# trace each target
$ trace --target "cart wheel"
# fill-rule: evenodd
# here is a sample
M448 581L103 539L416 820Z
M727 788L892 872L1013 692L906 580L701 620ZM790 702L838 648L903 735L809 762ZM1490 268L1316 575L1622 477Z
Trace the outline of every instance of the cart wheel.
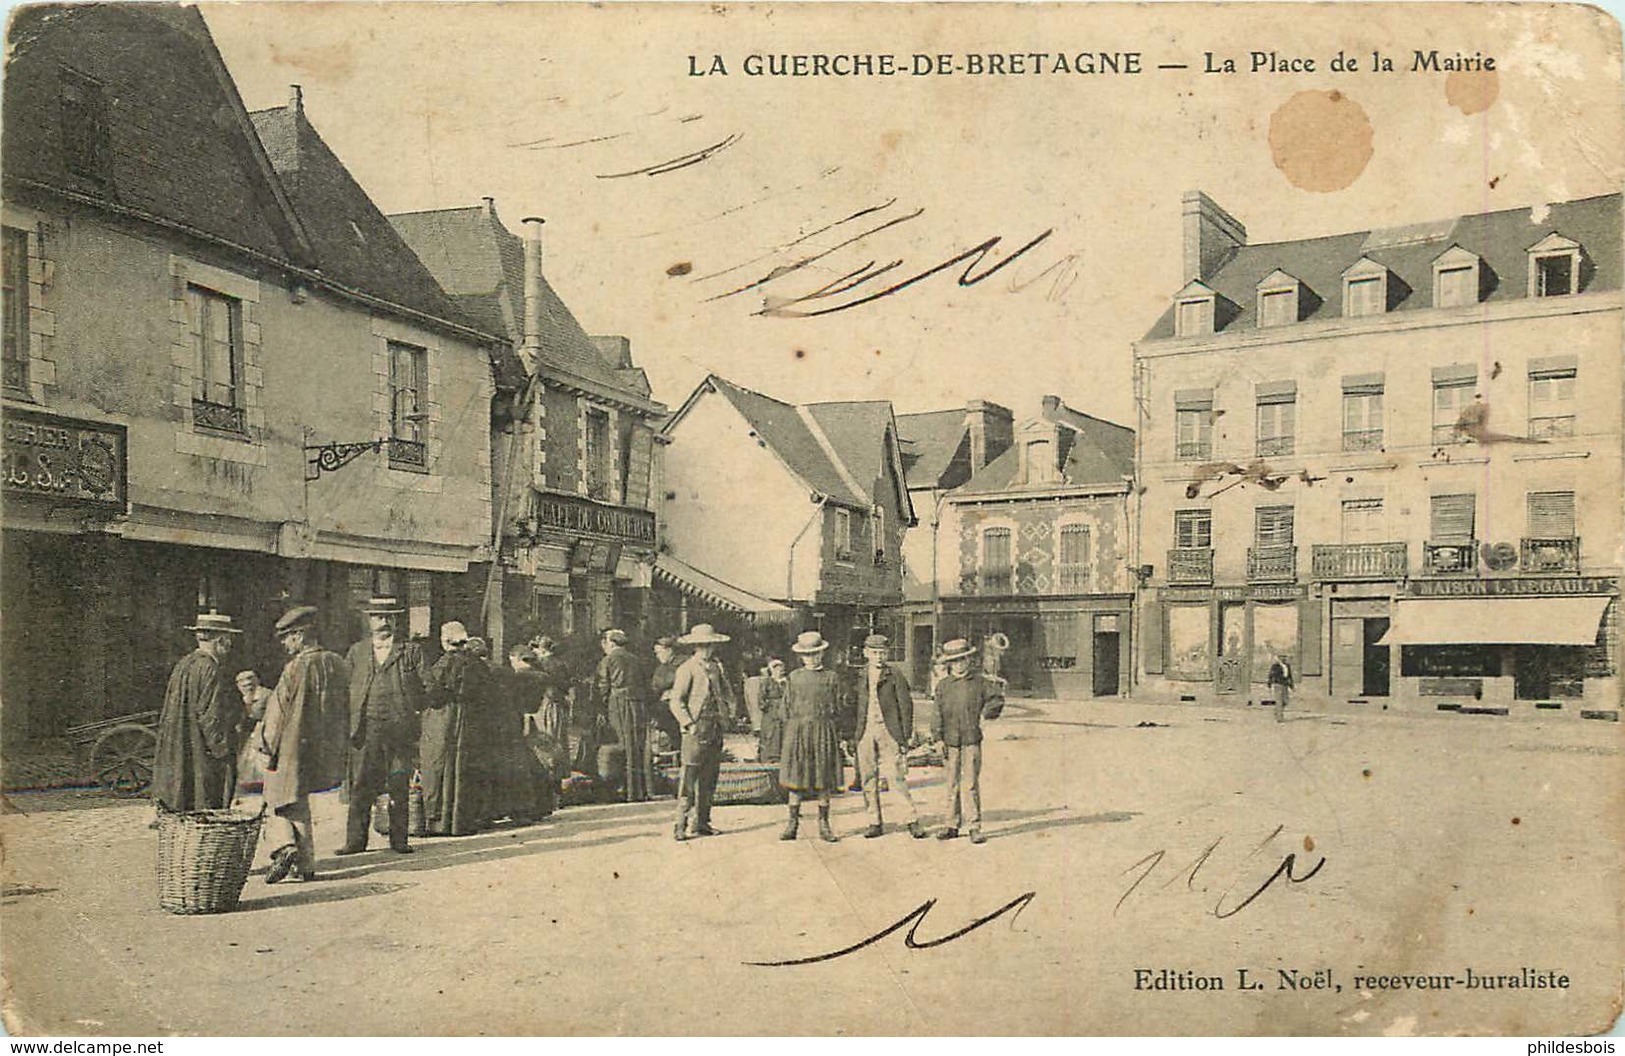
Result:
M145 794L151 786L157 746L156 732L148 726L136 724L122 724L109 729L97 739L90 754L90 777L100 786L115 795L133 797Z

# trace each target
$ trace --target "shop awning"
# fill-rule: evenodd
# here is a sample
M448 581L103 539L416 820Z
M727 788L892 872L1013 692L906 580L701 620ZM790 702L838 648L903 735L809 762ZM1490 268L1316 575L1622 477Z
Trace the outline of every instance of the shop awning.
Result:
M654 570L657 579L668 582L687 594L711 605L738 614L757 624L790 622L796 618L797 610L724 582L668 554L658 554Z
M1396 604L1389 629L1378 645L1499 644L1594 645L1609 597L1586 596L1582 597L1521 597L1401 600Z

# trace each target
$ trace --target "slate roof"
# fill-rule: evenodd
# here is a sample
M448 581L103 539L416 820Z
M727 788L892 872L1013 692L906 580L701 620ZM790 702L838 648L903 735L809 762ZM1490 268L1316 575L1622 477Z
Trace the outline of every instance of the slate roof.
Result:
M387 219L444 288L493 332L506 334L517 347L523 336L524 260L523 241L503 224L493 204L393 214ZM646 400L650 396L646 388L639 392L639 378L621 375L605 358L543 274L542 285L542 362L612 390L621 390ZM509 313L502 311L504 294Z
M1364 257L1383 265L1403 284L1390 313L1434 307L1433 261L1454 245L1478 255L1492 274L1493 287L1483 299L1490 303L1525 299L1528 295L1527 249L1554 232L1581 243L1594 269L1579 291L1621 289L1621 195L1617 193L1572 201L1468 215L1393 229L1368 231L1241 247L1204 282L1240 309L1220 330L1224 333L1256 329L1256 285L1277 268L1300 280L1319 300L1303 320L1337 319L1343 316L1343 272ZM1174 337L1174 307L1172 303L1144 337L1159 339Z
M328 280L402 307L462 325L477 325L454 303L317 132L299 106L286 106L252 112L250 117L316 251L319 271Z
M1030 485L1036 489L1050 490L1060 487L1124 487L1124 477L1133 473L1134 433L1132 429L1094 417L1061 404L1053 410L1046 409L1040 417L1058 424L1059 450L1056 455L1062 462L1059 481ZM1019 490L1029 485L1017 482L1022 436L1018 427L1016 443L973 475L955 494L980 495Z
M898 415L896 419L903 450L903 460L907 484L910 489L926 489L955 486L963 482L944 479L955 462L969 459L969 435L966 410L960 409Z
M75 4L24 6L14 9L9 29L0 154L8 195L30 185L96 201L143 217L174 224L279 263L301 263L310 253L206 26L195 8L160 4ZM107 121L105 180L70 172L66 161L61 101L65 68L99 83Z

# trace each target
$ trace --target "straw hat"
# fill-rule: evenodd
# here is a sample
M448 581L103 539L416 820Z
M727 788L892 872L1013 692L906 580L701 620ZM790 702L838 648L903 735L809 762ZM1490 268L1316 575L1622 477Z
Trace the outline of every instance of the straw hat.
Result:
M367 615L398 615L405 611L399 600L391 596L373 596L362 611Z
M731 637L727 635L718 633L711 624L701 623L693 626L689 633L677 639L682 644L690 645L711 644L717 644L730 641Z
M828 648L829 644L817 630L800 633L791 650L799 654L812 654L822 652Z
M220 632L236 634L243 633L241 629L233 626L233 619L230 615L218 613L215 609L210 609L207 613L199 613L194 624L184 629L199 632Z
M871 634L866 637L863 646L864 650L887 650L889 646L889 640L885 635L877 634Z
M956 638L943 643L941 660L944 662L971 657L979 651L964 638Z

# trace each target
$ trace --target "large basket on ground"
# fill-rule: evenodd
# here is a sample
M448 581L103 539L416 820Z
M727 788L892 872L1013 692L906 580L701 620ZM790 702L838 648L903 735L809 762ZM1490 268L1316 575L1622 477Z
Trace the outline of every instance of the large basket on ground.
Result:
M718 805L756 805L780 803L787 801L787 794L778 783L778 764L736 763L723 763L720 769L713 802ZM668 768L663 772L676 788L680 778L680 768Z
M191 915L229 912L237 907L249 873L265 813L251 814L243 811L224 809L174 813L159 803L157 867L160 908L170 913Z

